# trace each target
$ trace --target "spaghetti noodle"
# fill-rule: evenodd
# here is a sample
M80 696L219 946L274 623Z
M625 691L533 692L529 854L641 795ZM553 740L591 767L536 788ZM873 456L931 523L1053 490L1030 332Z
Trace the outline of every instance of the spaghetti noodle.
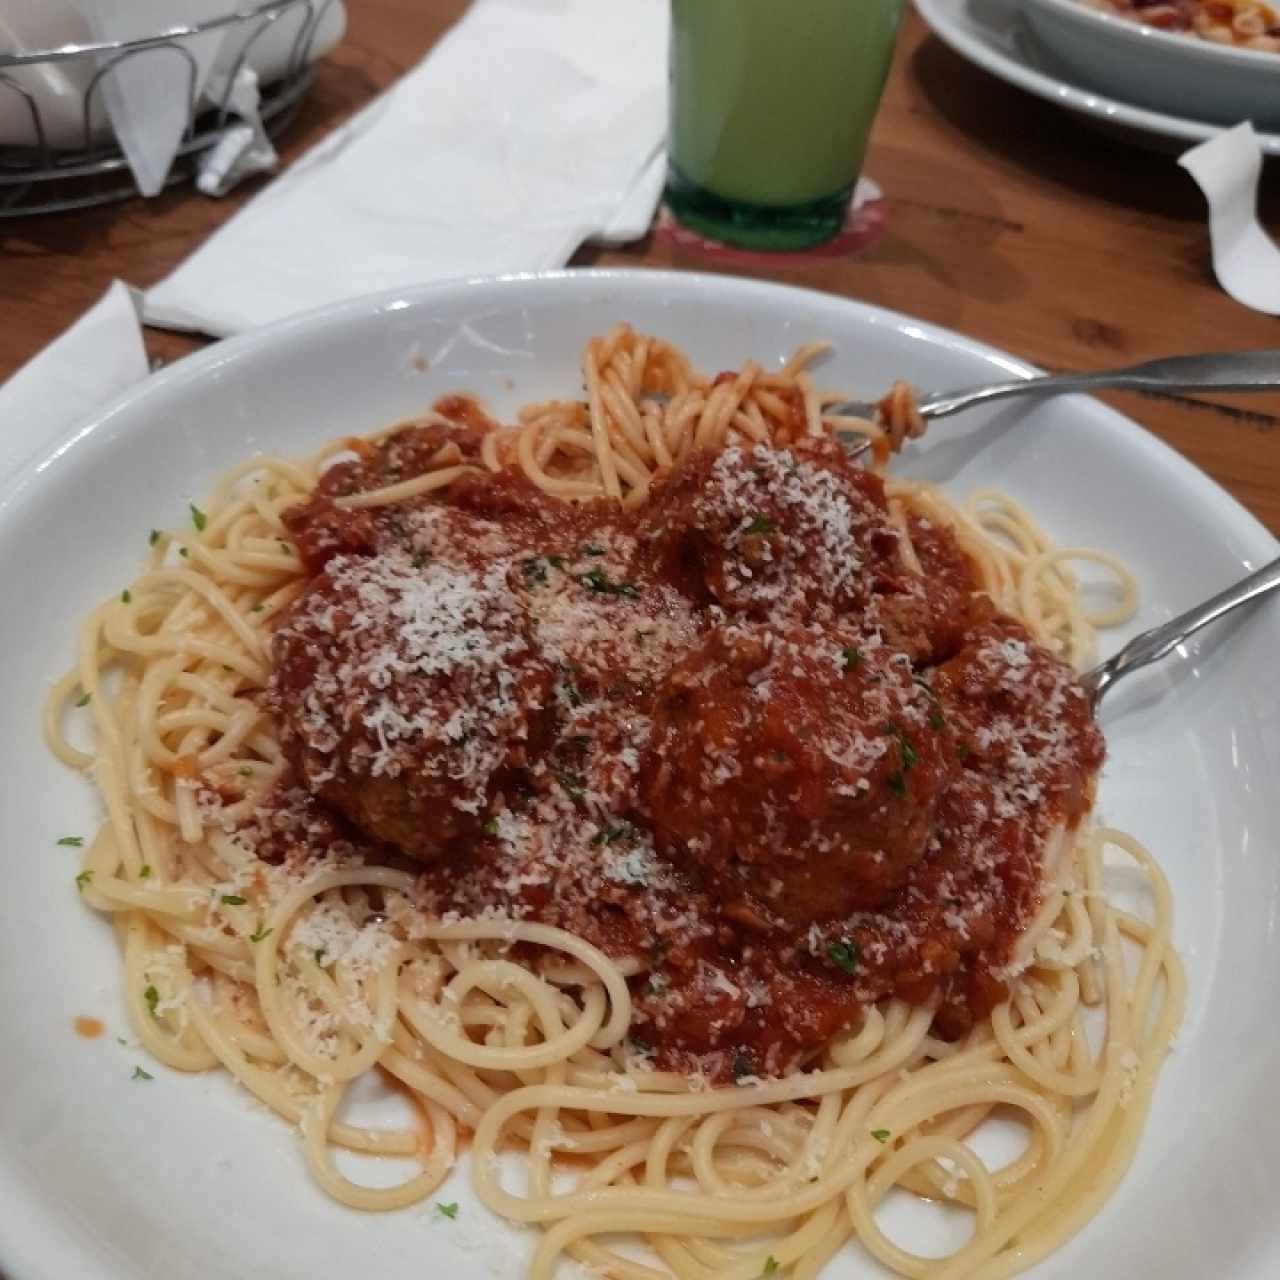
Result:
M849 1239L905 1276L1008 1276L1034 1264L1082 1228L1128 1168L1184 999L1168 886L1155 861L1127 834L1058 821L1040 853L1047 869L1004 972L1009 994L959 1035L941 1033L939 991L911 1000L887 991L821 1046L778 1070L692 1073L654 1058L636 1032L659 962L506 908L443 912L430 876L372 856L302 795L261 692L271 684L279 635L305 615L306 574L285 514L313 496L326 473L395 439L391 431L369 441L337 441L306 461L256 457L227 474L187 529L153 533L144 573L82 624L77 665L52 691L44 731L60 760L92 772L107 814L77 880L87 903L110 915L123 950L126 999L134 1031L155 1059L184 1072L222 1067L301 1132L309 1170L332 1198L359 1210L393 1210L429 1197L454 1168L461 1133L472 1133L471 1174L482 1202L510 1220L544 1227L529 1273L545 1280L561 1253L624 1280L681 1277L817 1276ZM807 368L820 349L804 348L776 373L752 365L707 381L671 346L620 327L586 347L584 401L531 405L510 428L489 424L469 401L446 400L420 425L441 429L423 469L333 498L353 519L514 469L554 499L602 499L642 512L661 476L709 455L732 460L756 445L793 456L836 429L866 435L886 454L921 429L907 393L895 388L876 423L832 420ZM1054 547L1010 498L985 490L957 509L937 489L889 480L886 505L907 559L929 555L925 529L949 529L996 608L1021 620L1037 642L1079 667L1092 659L1095 629L1132 611L1135 585L1123 566L1093 550ZM876 1221L879 1203L894 1189L965 1208L974 1219L971 1240L947 1258L924 1258L890 1239ZM335 1118L349 1084L374 1068L399 1084L422 1114L422 1129L372 1130ZM416 1175L390 1189L358 1186L333 1164L332 1147L419 1160ZM965 1140L995 1111L1023 1124L1028 1145L1010 1164L989 1169ZM1107 898L1106 860L1119 854L1137 865L1152 887L1149 920L1122 910ZM1072 565L1097 560L1117 575L1123 597L1107 614L1088 613ZM612 848L615 829L597 822L588 845L627 879L648 856ZM591 567L573 575L612 607L626 585ZM93 719L93 752L72 746L62 725L76 714ZM519 1190L504 1182L498 1154L514 1147L526 1156ZM311 842L306 860L272 857L278 840ZM648 1243L649 1261L614 1247L618 1235ZM824 939L828 954L845 970L852 950ZM900 745L902 773L916 760Z

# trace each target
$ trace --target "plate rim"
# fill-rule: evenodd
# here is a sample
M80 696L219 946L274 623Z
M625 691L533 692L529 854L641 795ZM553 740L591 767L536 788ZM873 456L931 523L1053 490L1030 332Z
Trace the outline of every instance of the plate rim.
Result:
M913 0L916 11L934 35L960 56L1002 80L1045 100L1099 123L1125 127L1149 134L1193 143L1207 141L1230 127L1167 114L1113 99L1036 69L956 24L952 13L968 0ZM1280 156L1280 133L1256 132L1258 143L1265 156Z

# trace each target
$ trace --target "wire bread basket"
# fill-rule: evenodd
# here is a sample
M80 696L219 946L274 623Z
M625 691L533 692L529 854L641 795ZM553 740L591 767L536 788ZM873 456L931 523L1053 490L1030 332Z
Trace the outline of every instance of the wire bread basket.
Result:
M103 80L126 59L180 59L186 71L186 123L173 165L165 181L166 188L193 176L200 155L217 144L232 117L229 100L233 78L267 38L287 38L287 55L283 72L263 87L259 111L267 132L274 137L292 118L313 77L312 53L322 21L337 0L271 0L198 24L176 27L139 39L69 45L21 53L0 53L0 95L18 95L9 101L29 124L30 145L0 144L0 218L77 209L123 199L138 193L125 155L103 126ZM42 112L40 97L19 69L57 66L60 70L74 64L88 80L78 107L82 123L74 146L50 145L51 129ZM231 47L230 73L220 98L210 103L197 97L198 62L183 40L223 29L223 48Z

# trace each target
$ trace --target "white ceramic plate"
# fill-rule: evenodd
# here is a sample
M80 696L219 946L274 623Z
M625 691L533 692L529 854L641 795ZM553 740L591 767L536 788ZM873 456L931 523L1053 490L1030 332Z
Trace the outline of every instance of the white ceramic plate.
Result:
M1060 61L1077 83L1154 110L1178 114L1191 104L1197 117L1226 127L1250 119L1257 128L1280 128L1280 54L1221 44L1183 33L1164 31L1091 6L1080 0L1023 0L1023 13L1037 41L1049 56Z
M935 33L957 53L999 78L1076 113L1088 121L1139 145L1161 150L1177 150L1214 136L1222 126L1198 115L1190 106L1192 95L1185 92L1186 110L1175 115L1102 94L1079 82L1072 72L1031 36L1024 24L1018 0L914 0L917 10ZM1280 133L1258 133L1260 146L1265 154L1280 155Z
M769 363L813 337L835 342L822 382L871 392L898 374L930 388L1029 374L1029 366L951 333L835 297L721 277L604 271L423 287L329 308L214 347L153 377L0 488L0 698L6 732L0 743L0 827L6 860L0 954L0 1265L12 1280L221 1280L375 1276L380 1280L517 1276L530 1240L493 1220L471 1197L464 1166L442 1192L462 1205L454 1223L427 1206L384 1216L361 1215L334 1205L309 1182L295 1135L220 1075L186 1077L149 1063L154 1081L130 1081L141 1054L128 1045L115 948L107 926L76 901L76 852L54 846L59 835L92 831L98 807L88 786L47 757L37 733L42 695L69 661L78 617L133 574L151 526L181 521L222 469L258 450L308 451L330 436L375 429L460 388L484 393L498 410L578 387L577 356L584 339L621 318L680 342L705 370L736 366L749 354ZM1177 889L1176 941L1190 973L1190 1007L1135 1165L1114 1200L1075 1241L1035 1272L1037 1276L1275 1277L1280 1269L1274 1190L1280 1179L1280 1111L1273 1098L1280 1053L1280 991L1273 938L1280 912L1280 821L1274 785L1280 769L1280 606L1271 604L1116 690L1104 710L1111 753L1101 789L1102 811L1156 849ZM997 483L1024 500L1058 540L1106 545L1130 561L1143 585L1139 628L1167 618L1276 554L1273 538L1210 480L1132 423L1092 400L1078 397L978 413L936 427L906 466L957 493ZM902 1238L927 1249L942 1230L927 1212L900 1223ZM102 1017L108 1034L87 1042L72 1032L75 1015ZM830 1280L869 1274L850 1253L830 1264Z

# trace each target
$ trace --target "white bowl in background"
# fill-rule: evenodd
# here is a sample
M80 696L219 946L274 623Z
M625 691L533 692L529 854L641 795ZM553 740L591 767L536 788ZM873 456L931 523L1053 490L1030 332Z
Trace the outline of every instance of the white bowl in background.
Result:
M1021 0L914 0L916 9L937 37L959 56L997 78L1076 115L1082 121L1126 144L1164 152L1181 153L1187 146L1216 136L1222 126L1197 117L1192 103L1177 113L1163 112L1136 105L1076 84L1050 52L1045 52L1024 21ZM1258 131L1258 142L1265 156L1280 156L1280 132Z
M1223 45L1185 34L1168 32L1094 8L1078 0L1023 0L1023 13L1039 45L1080 83L1129 103L1230 126L1250 119L1258 128L1280 128L1280 54Z

